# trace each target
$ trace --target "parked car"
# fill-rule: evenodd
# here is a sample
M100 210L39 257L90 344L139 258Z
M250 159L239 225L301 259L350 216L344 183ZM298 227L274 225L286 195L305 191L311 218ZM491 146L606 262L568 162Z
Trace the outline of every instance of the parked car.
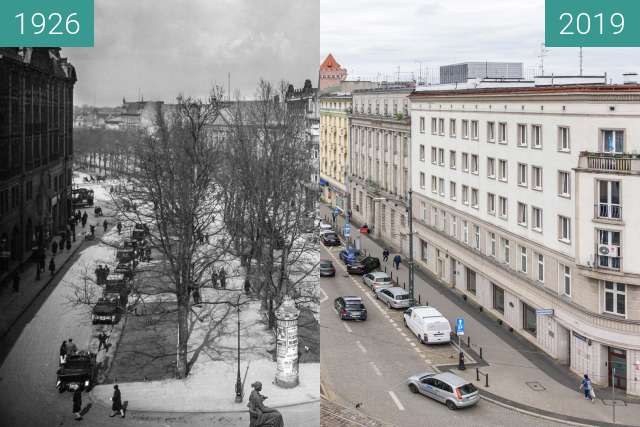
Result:
M92 206L94 201L94 191L90 189L86 188L77 188L72 190L72 199L73 207L76 208L90 206Z
M120 296L112 296L108 298L100 298L94 306L92 310L92 324L104 323L111 324L117 324L121 318L122 312L122 308L120 298Z
M57 372L56 388L62 393L67 390L73 390L81 385L86 389L90 388L95 384L97 375L96 358L96 354L87 352L80 352L74 355L67 355L65 364L61 365Z
M126 280L132 280L133 278L134 273L132 263L118 263L118 264L114 270L114 273L118 274L122 274Z
M445 404L448 408L452 410L477 404L480 398L478 389L470 382L450 372L437 373L433 372L426 372L412 376L407 380L410 390L414 393L420 393L433 399Z
M382 288L379 288L376 293L376 298L380 299L384 303L390 308L407 308L411 306L412 302L410 298L410 294L404 289L400 287L386 287Z
M135 260L135 250L132 248L124 248L122 249L118 249L116 253L116 258L119 263L129 263Z
M376 291L385 287L393 287L394 285L391 278L387 273L383 272L374 271L363 275L363 283L371 289L375 293Z
M333 230L333 226L332 225L327 223L323 221L322 220L319 224L319 227L320 231L327 230Z
M428 306L417 306L406 309L404 313L404 325L409 328L423 344L442 343L449 343L451 339L451 327L449 321L435 308Z
M327 232L325 233L321 233L320 238L322 242L325 246L340 246L341 242L338 236L335 232Z
M353 247L350 246L339 252L339 255L340 259L346 264L350 264L350 263L355 261L357 257L361 255L361 251Z
M359 257L354 261L347 265L347 272L350 274L365 274L371 272L380 267L380 262L378 258L369 256Z
M366 320L367 316L367 311L360 297L354 296L337 297L334 302L334 306L336 311L342 320Z
M323 277L331 277L335 276L336 272L335 268L331 260L322 260L321 259L319 268L320 270L320 276Z

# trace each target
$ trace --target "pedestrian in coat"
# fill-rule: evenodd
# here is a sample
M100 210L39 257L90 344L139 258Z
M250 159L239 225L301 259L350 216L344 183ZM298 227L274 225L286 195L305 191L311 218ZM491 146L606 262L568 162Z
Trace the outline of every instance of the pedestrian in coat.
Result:
M201 298L199 290L196 286L195 288L194 286L192 296L193 294L194 305L197 305L201 303Z
M394 264L397 271L399 268L399 266L401 262L401 256L398 254L394 257L393 262Z
M118 222L117 225L118 234L121 234L122 226L121 222Z
M251 290L251 284L249 280L250 279L245 279L244 286L244 291L246 295L249 295Z
M82 393L81 387L77 387L74 392L73 397L73 414L75 415L75 419L77 420L81 420L82 418L81 412L82 410L82 398L81 391Z
M39 267L44 273L45 269L45 265L46 259L44 248L40 248L39 257Z
M105 285L108 275L109 277L110 271L109 267L105 265L104 270L104 274L103 278Z
M221 268L219 275L220 275L220 285L222 289L226 289L226 273L224 269L225 268Z
M106 234L107 231L108 223L106 219L103 222L103 230Z
M108 349L107 340L109 336L103 331L102 330L98 336L99 344L98 352L100 351L102 347L104 347L106 352Z
M67 351L67 355L75 355L77 352L77 347L76 345L70 337L67 341L67 347L66 345Z
M592 384L590 379L587 374L584 374L584 376L581 382L580 389L582 389L583 390L585 399L590 400L592 400L591 393L592 388Z
M50 259L49 266L49 270L51 274L51 276L53 276L55 272L56 267L55 264L53 257Z
M215 288L219 287L218 286L218 274L215 269L214 269L212 273L212 277L211 278L212 282L212 286Z
M113 417L120 413L122 419L125 415L124 408L122 404L121 392L120 391L118 385L114 385L114 391L113 395L111 399L112 401L112 409L113 413L109 417Z
M18 271L16 270L13 276L13 292L15 293L19 292L20 280L20 276Z
M388 249L386 247L383 251L383 262L387 262L390 253Z
M65 339L61 345L59 350L60 358L60 364L63 365L66 363L67 349L67 342Z
M98 285L102 285L102 274L101 265L97 265L99 266L95 269L96 280Z
M55 239L52 243L51 249L53 254L53 256L55 256L57 252L58 248L58 244L56 240Z

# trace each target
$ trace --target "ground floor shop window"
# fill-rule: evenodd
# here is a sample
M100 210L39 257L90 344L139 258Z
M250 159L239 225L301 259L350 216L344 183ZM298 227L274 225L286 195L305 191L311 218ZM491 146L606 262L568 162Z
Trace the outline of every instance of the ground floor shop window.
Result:
M532 334L533 336L537 336L537 322L536 313L535 309L531 307L524 303L522 303L523 313L523 329L528 332Z
M496 285L492 283L493 303L493 308L497 311L503 314L504 314L504 290Z
M466 273L467 291L475 295L476 293L476 272L468 268L466 268Z

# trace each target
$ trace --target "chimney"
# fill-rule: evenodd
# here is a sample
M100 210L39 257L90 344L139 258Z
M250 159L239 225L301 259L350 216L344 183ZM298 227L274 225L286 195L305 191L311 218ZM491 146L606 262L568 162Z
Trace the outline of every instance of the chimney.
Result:
M623 82L625 85L638 84L638 73L634 72L623 73Z

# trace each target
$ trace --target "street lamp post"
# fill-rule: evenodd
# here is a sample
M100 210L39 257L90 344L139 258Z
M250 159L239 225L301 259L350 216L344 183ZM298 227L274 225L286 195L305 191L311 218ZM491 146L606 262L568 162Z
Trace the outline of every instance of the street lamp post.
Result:
M236 403L241 403L243 399L242 385L240 369L240 297L238 297L237 308L237 330L238 328L237 341L238 348L237 355L237 376L235 390L236 393L235 400Z
M408 215L409 235L409 289L410 297L413 303L415 303L414 298L414 268L413 245L413 224L412 219L413 215L412 206L412 191L410 188L408 191L408 206L407 211Z

